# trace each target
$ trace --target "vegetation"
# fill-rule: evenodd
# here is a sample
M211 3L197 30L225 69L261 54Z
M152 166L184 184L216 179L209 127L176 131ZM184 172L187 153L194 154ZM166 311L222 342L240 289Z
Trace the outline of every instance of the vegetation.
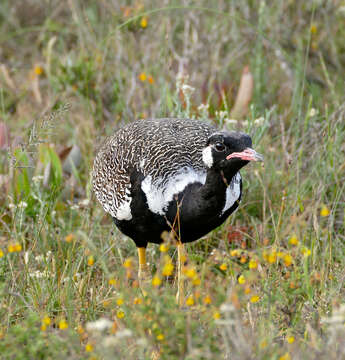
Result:
M1 0L0 9L0 359L338 359L345 358L345 296L344 279L345 257L345 108L344 85L345 55L345 4L343 0L285 1L147 1L73 1ZM240 209L224 224L201 240L187 246L189 261L185 276L187 291L186 307L176 306L175 245L168 241L162 246L149 245L148 255L153 277L152 286L144 297L138 287L136 249L134 243L122 236L92 195L90 174L97 146L120 125L138 118L184 116L206 119L228 129L238 129L252 135L256 150L265 156L264 166L252 164L243 169L244 195Z

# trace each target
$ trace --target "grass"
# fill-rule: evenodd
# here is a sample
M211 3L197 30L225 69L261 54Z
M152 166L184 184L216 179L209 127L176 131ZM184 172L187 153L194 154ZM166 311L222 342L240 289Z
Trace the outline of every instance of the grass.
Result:
M345 265L344 160L345 125L344 72L344 5L343 1L277 2L227 1L211 2L170 2L167 7L151 1L119 3L100 1L39 2L28 0L17 3L6 0L0 4L0 85L0 117L11 133L9 145L0 149L0 359L150 359L159 353L161 359L340 359L344 357L345 314L344 269ZM265 166L249 165L243 170L244 196L239 210L220 227L201 240L186 246L190 260L185 276L187 288L187 309L179 309L175 301L176 287L173 268L177 257L174 243L165 248L149 245L148 256L155 282L145 298L138 287L136 249L133 242L121 235L97 202L91 190L90 174L96 150L104 136L110 134L120 125L138 118L179 115L207 119L215 124L251 133L256 150L265 155ZM243 106L244 116L231 121L244 65L248 65L254 81L249 109ZM187 97L175 88L182 82L197 89Z

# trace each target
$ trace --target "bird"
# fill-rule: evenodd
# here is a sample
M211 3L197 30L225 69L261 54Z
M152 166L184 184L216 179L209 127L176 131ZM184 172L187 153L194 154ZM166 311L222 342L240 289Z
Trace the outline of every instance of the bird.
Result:
M160 118L139 120L131 122L114 132L100 147L94 161L92 176L93 192L105 211L111 215L115 224L121 232L133 240L138 250L139 264L138 277L140 286L150 279L150 273L146 260L146 248L148 243L163 244L162 234L167 231L174 234L177 240L178 260L178 282L177 301L181 306L184 301L184 289L181 273L186 256L184 244L197 240L219 226L238 208L242 194L242 179L239 170L252 161L263 161L263 157L252 148L252 138L243 132L220 130L215 126L203 120L183 118Z

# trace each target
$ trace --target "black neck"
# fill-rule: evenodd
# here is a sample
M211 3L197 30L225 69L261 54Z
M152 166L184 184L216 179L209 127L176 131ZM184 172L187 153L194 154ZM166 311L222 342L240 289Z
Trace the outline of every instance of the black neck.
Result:
M202 188L203 195L206 199L217 194L221 197L223 197L227 187L230 183L233 177L237 172L230 171L230 169L218 169L213 167L208 169L205 183Z

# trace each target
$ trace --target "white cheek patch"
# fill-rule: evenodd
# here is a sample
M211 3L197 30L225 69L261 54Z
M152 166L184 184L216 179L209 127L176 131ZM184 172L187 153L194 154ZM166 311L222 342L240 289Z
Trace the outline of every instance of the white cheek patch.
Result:
M235 202L239 199L240 195L240 188L241 176L239 172L232 178L232 179L231 183L229 185L226 190L226 198L225 205L220 215L221 216L229 209L233 206Z
M213 164L213 162L212 151L211 146L207 146L202 152L202 159L205 165L209 168L211 168Z
M173 200L174 195L178 194L184 190L187 186L193 183L199 183L203 185L206 181L206 172L198 172L191 168L183 168L176 174L170 178L166 184L162 185L162 179L157 179L156 181L152 181L152 177L150 175L145 177L141 185L141 187L146 196L149 209L154 213L164 215L170 202Z

